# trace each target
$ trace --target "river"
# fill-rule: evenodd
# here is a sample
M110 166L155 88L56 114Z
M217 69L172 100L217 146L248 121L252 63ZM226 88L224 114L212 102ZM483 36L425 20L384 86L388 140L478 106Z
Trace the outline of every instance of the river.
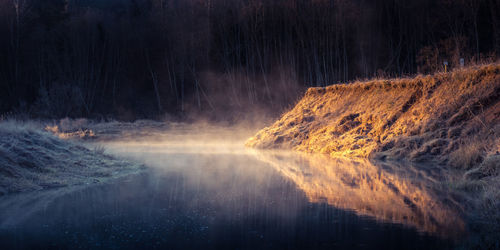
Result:
M440 249L453 248L466 233L460 202L443 184L454 174L434 166L418 166L407 163L374 162L358 159L336 158L283 151L261 151L245 148L242 141L247 135L226 133L219 131L183 130L115 138L90 143L104 146L107 153L145 164L147 168L138 173L104 183L3 197L0 201L0 241L3 249L51 248L60 249L322 249Z

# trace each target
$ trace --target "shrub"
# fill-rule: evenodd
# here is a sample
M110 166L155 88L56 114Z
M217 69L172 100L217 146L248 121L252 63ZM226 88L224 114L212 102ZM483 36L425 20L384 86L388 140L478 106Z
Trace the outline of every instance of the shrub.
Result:
M482 162L486 153L485 144L478 140L465 140L460 143L457 150L451 153L449 159L449 164L454 167L459 169L466 170L470 169L475 166Z

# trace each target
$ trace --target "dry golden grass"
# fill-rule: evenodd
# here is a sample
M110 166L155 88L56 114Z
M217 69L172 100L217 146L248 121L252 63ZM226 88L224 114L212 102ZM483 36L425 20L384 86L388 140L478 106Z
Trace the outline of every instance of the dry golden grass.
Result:
M465 204L473 237L467 241L465 248L478 249L492 249L499 248L498 237L500 233L500 79L500 64L490 64L458 70L452 72L404 79L376 80L329 86L325 88L311 88L293 109L283 115L279 120L269 127L263 129L247 141L247 146L261 148L279 148L310 152L323 153L333 156L366 157L385 159L405 159L413 161L430 161L465 170L464 178L449 183L452 188L471 194ZM314 196L314 192L319 192L315 186L303 187Z
M52 126L48 125L45 128L45 130L52 133L58 137L62 139L70 139L75 138L82 139L86 139L95 137L95 133L92 130L88 129L79 129L71 132L67 132L61 131L57 125Z
M455 168L459 169L468 170L479 165L483 161L484 157L484 152L486 152L485 146L483 142L478 140L466 140L466 141L458 143L458 148L450 153L449 158L449 165Z
M247 146L259 148L280 148L323 153L335 156L347 156L404 159L416 161L433 161L445 164L452 164L468 169L480 163L500 134L499 127L495 125L500 123L500 65L492 64L463 69L452 72L404 79L377 80L347 84L334 85L324 88L311 88L293 109L283 115L279 120L269 127L265 128L247 141ZM466 143L466 139L489 138L472 144Z

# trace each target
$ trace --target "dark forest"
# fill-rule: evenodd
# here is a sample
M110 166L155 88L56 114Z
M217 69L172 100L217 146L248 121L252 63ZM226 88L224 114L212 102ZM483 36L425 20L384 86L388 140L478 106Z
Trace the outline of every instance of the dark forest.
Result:
M127 120L170 117L187 118L194 116L217 120L237 119L250 114L255 110L281 112L294 103L307 87L328 85L376 77L400 77L444 71L443 62L449 62L449 68L459 67L462 57L465 65L496 61L500 52L500 0L351 0L240 0L0 0L0 115L19 114L34 118L88 117Z
M0 0L0 249L12 249L314 249L500 249L500 0Z

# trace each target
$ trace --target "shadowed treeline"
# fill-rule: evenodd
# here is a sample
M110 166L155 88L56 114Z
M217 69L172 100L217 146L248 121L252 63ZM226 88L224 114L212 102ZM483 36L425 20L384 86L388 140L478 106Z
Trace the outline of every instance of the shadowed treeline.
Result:
M299 0L249 1L201 0L0 0L0 114L10 112L27 114L32 117L97 117L110 116L122 119L155 118L166 114L185 117L202 115L210 119L223 120L239 118L250 115L254 111L270 111L278 113L295 101L305 87L327 85L359 78L378 76L397 76L442 70L442 62L447 59L452 67L457 67L461 57L468 64L486 60L494 60L500 50L500 3L495 0L399 0L385 1Z

